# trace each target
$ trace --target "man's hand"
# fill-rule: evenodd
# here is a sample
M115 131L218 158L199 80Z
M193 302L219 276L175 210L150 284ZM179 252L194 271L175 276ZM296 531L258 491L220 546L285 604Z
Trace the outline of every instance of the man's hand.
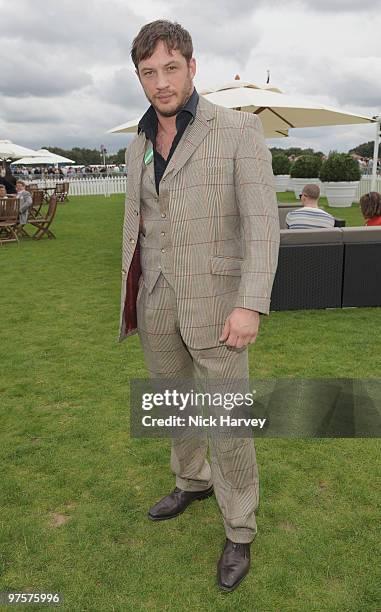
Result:
M258 332L260 320L259 313L256 311L243 308L235 308L226 320L222 334L219 340L226 343L229 346L237 348L242 348L250 344L255 342Z

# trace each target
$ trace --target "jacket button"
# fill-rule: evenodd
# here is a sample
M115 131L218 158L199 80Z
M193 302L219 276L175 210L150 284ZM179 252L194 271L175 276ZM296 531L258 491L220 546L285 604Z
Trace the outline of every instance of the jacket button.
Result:
M166 218L166 213L161 213L161 217L164 218Z
M137 216L139 216L139 212L140 211L136 210L134 211Z
M127 271L124 267L122 270L122 274L126 274L127 272Z
M131 244L135 243L135 240L133 238L130 238L130 243L133 243Z

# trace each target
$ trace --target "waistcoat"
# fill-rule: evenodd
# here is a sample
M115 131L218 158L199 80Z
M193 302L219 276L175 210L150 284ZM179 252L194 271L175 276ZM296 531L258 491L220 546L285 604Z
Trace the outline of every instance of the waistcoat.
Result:
M143 160L143 166L141 178L140 203L140 212L141 218L139 238L140 252L140 259L144 283L151 293L161 273L165 276L166 280L173 286L173 253L171 233L171 223L168 206L169 200L167 190L162 192L159 185L159 196L156 191L154 171L154 159L146 165ZM147 138L146 151L153 145Z

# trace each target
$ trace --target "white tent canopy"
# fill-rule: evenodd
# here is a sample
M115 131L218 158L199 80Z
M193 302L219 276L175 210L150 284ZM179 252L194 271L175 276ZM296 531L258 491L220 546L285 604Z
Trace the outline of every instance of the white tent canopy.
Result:
M13 163L16 165L51 165L63 163L70 164L75 163L74 161L62 156L53 153L46 149L41 149L37 151L38 157L31 158L29 157L25 157Z
M0 140L0 160L16 160L22 157L34 157L38 156L38 152L28 148L17 145L8 140Z

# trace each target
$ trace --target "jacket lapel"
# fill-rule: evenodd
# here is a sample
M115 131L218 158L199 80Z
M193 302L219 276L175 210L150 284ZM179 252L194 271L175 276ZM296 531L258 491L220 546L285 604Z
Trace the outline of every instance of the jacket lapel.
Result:
M215 107L206 100L200 96L198 104L195 118L187 127L164 173L163 178L170 174L174 176L179 172L194 152L200 145L210 130L210 121L215 117Z
M128 166L127 180L128 180L129 189L134 191L129 193L129 197L135 199L137 203L140 203L140 196L141 178L146 141L145 133L141 132L137 137L134 143L130 144L133 148Z

